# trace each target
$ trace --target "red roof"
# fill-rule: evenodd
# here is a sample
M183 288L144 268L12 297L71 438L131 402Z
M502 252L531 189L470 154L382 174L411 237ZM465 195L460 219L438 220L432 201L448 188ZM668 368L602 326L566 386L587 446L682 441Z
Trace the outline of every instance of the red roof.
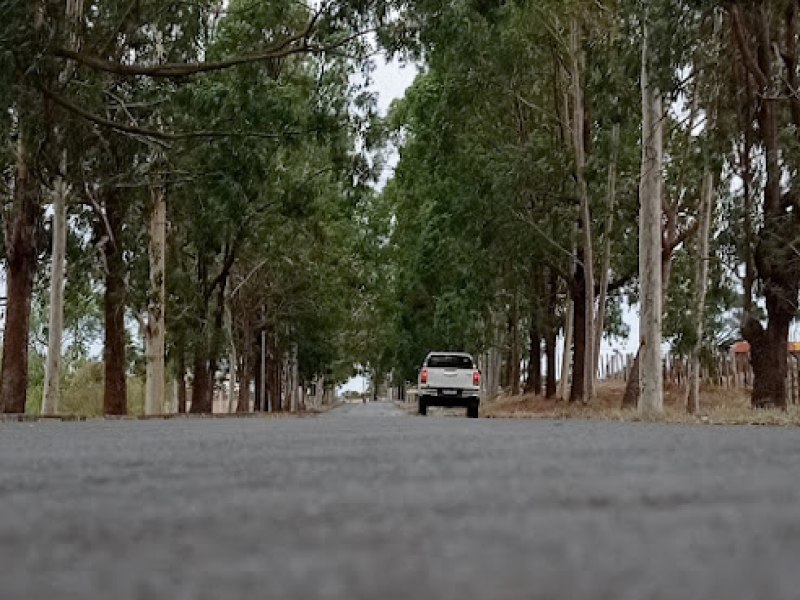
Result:
M733 344L733 349L734 353L739 354L746 354L750 352L750 344L745 341L740 341ZM788 348L789 352L800 352L800 342L788 342Z

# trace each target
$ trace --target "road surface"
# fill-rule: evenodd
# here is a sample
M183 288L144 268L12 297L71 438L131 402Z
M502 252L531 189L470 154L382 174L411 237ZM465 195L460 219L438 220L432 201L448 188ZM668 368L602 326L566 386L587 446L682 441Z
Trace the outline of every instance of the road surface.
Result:
M800 429L697 427L579 422L507 421L407 416L389 404L348 405L321 417L293 419L191 420L0 424L0 597L4 600L302 599L384 600L412 598L497 600L512 599L797 599L800 592Z

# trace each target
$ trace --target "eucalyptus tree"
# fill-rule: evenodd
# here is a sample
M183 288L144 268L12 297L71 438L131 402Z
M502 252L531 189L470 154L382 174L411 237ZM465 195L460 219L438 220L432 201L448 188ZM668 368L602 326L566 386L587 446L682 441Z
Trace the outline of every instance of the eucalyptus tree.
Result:
M765 327L759 319L750 296L746 297L741 331L751 346L751 360L754 372L752 402L754 406L786 406L787 346L790 324L797 315L798 291L800 287L800 256L796 251L800 228L798 196L795 183L800 165L800 154L797 149L796 134L800 126L800 72L798 68L799 6L790 0L772 0L760 3L734 3L729 6L730 29L735 40L736 55L744 67L737 72L738 94L745 104L742 125L747 142L763 159L764 199L758 213L760 224L753 234L752 263L748 261L747 268L752 270L750 279L764 296L768 319ZM748 284L744 293L749 296L753 291ZM754 161L752 157L743 157L745 161Z
M85 2L83 18L78 29L81 45L70 44L64 5L44 1L24 4L4 1L2 35L9 51L3 53L4 69L3 103L4 132L14 133L15 147L4 145L4 156L17 160L14 172L8 171L9 191L13 198L6 221L9 282L8 325L5 334L3 390L0 394L5 411L24 411L27 336L32 276L37 265L33 234L42 216L41 184L47 182L46 160L61 155L46 133L69 115L84 120L87 130L108 134L107 140L95 140L95 146L104 142L116 145L122 138L142 145L121 170L155 177L153 189L164 191L165 169L175 162L168 155L183 152L181 144L202 139L219 139L243 133L226 129L182 130L172 99L192 77L236 68L265 67L264 76L292 57L343 54L342 60L360 61L363 33L388 16L387 2L334 2L316 8L292 2L271 3L258 9L243 2L221 3L215 0L190 3L145 1L128 4L101 1ZM155 240L150 297L151 317L163 315L163 276L159 276L164 253ZM228 45L214 44L223 28L249 15L262 23ZM107 411L125 412L124 385L110 386ZM78 162L87 148L78 146L70 155ZM157 343L151 361L160 363L162 354ZM115 343L109 351L117 357L125 348ZM58 79L67 67L75 74L72 78ZM89 183L88 192L98 194L98 185ZM115 294L117 305L124 304L123 294ZM130 205L130 197L120 199L117 205ZM117 384L124 381L115 367ZM124 198L123 190L116 188L114 193ZM156 211L154 222L163 222ZM151 379L162 379L155 371ZM163 337L163 329L153 340Z

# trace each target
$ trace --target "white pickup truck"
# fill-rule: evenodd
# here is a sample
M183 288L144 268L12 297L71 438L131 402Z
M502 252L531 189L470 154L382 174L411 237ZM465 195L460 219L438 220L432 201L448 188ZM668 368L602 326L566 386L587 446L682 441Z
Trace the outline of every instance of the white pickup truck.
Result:
M418 407L420 415L427 415L428 406L455 407L465 407L469 418L478 418L479 412L481 375L471 355L464 353L442 352L432 352L427 355L419 372L418 385Z

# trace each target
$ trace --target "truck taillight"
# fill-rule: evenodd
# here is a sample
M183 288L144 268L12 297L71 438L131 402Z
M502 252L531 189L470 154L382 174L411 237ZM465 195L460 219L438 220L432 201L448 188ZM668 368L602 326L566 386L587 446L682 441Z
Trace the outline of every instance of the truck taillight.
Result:
M481 381L481 376L480 371L474 371L473 374L473 386L479 386Z
M420 376L420 382L423 384L427 384L428 378L428 374L427 370L422 370Z

